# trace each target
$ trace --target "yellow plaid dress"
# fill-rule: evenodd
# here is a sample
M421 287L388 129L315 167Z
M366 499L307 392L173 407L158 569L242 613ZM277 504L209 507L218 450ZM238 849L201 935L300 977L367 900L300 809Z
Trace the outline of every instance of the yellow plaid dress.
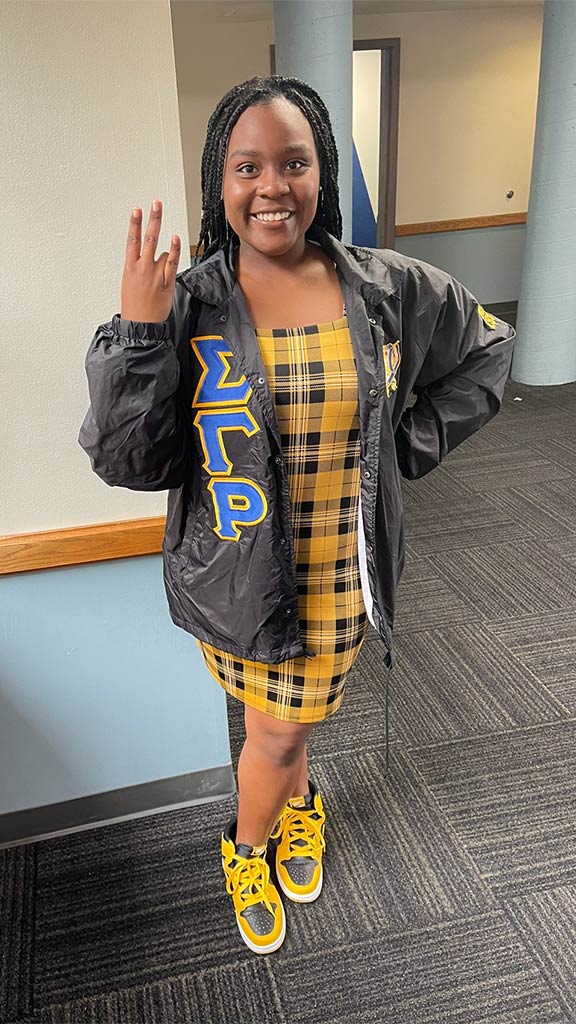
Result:
M299 619L305 648L317 653L314 659L302 657L275 664L246 661L198 640L207 668L228 693L254 708L284 721L308 723L324 720L338 710L343 700L345 679L360 650L368 622L362 595L357 550L357 522L360 450L356 367L347 319L345 315L339 320L299 328L255 330L275 405L289 481L297 574Z

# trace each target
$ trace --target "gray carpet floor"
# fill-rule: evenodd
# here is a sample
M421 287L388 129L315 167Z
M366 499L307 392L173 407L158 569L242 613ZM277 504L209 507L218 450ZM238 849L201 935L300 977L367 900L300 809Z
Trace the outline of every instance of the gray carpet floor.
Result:
M350 677L342 710L312 731L309 772L324 796L327 818L324 890L317 902L308 906L286 902L288 937L278 953L258 958L242 943L223 881L219 852L220 828L236 811L235 799L172 812L0 852L0 1021L33 1024L305 1024L567 1024L576 1020L576 385L532 389L508 381L502 412L425 479L403 483L408 549L395 633L398 662L390 681L390 767L385 777L383 647L372 630ZM242 744L242 707L228 702L234 765Z

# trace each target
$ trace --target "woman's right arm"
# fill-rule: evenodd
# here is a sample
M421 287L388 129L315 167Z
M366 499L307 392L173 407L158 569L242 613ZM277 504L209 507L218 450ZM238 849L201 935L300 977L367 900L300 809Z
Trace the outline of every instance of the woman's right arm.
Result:
M93 470L108 485L146 491L154 491L179 487L189 478L193 451L191 409L181 382L182 368L186 373L191 325L191 298L185 287L176 280L179 246L173 242L170 254L162 254L155 263L153 258L160 229L161 209L151 213L141 257L139 219L131 217L122 290L122 313L97 328L85 360L90 400L90 407L80 429L78 442L90 458Z

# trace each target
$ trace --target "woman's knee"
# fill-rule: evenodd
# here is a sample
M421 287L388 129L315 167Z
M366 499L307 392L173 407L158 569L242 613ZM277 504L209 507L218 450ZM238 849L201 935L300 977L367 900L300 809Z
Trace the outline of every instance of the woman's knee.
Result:
M294 723L277 720L255 709L246 706L245 713L245 720L247 741L251 746L255 746L260 752L279 765L287 767L296 763L300 760L309 735L313 727L313 723Z

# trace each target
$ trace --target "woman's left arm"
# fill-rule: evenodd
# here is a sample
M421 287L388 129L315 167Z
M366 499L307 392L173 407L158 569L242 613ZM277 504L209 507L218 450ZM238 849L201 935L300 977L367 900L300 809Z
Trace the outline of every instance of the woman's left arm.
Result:
M415 405L403 411L395 433L396 451L402 476L409 479L422 477L439 465L446 455L495 416L499 411L511 363L516 332L513 327L486 312L471 292L447 273L420 261L414 261L406 275L407 285L403 306L403 336L415 349L403 370L410 372L414 380L404 381L403 392L417 394Z

